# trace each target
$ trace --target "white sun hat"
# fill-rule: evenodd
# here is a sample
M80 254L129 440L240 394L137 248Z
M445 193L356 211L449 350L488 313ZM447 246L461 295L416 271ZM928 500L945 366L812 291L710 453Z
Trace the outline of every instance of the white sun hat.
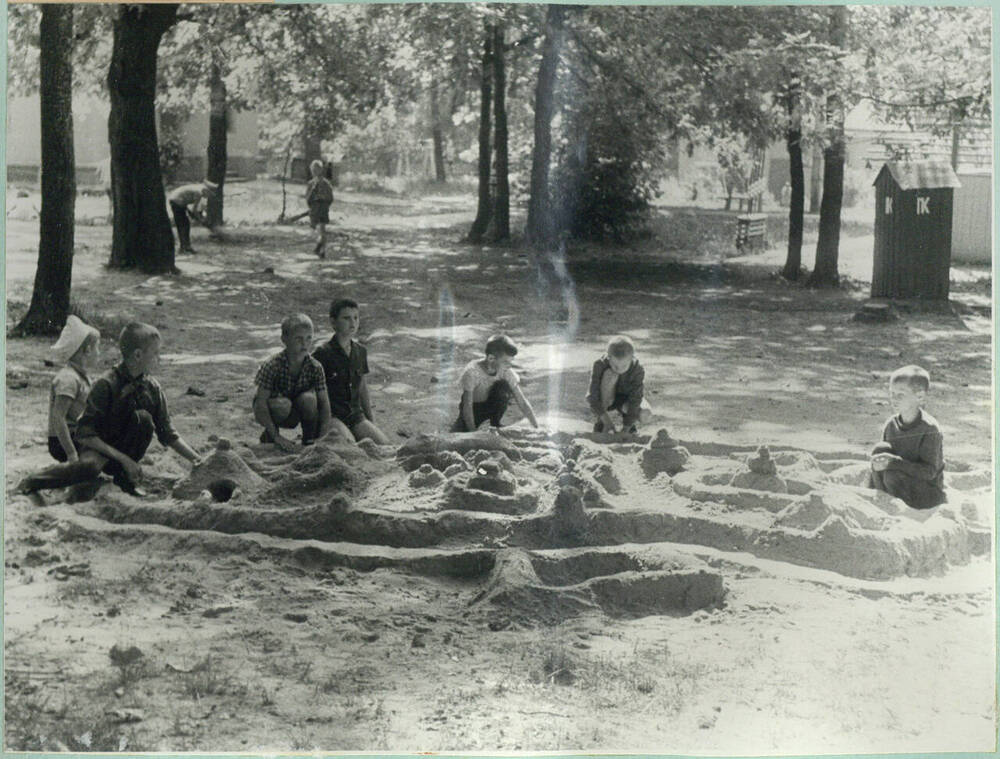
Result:
M51 358L57 363L66 363L71 358L90 335L100 336L99 331L92 326L88 325L75 315L69 315L57 341L50 349Z

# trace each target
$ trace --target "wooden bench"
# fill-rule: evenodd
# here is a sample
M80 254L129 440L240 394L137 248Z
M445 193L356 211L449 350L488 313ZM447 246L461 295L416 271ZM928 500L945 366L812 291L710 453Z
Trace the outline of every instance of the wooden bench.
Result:
M740 214L737 220L736 240L735 244L738 251L746 247L766 246L767 221L768 215L764 213Z

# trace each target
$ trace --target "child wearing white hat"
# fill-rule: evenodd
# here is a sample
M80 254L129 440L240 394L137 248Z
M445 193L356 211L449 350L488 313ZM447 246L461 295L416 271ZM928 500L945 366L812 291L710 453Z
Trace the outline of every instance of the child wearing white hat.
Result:
M50 350L53 360L58 364L65 364L57 372L51 383L48 424L48 445L50 454L59 462L76 461L79 457L74 435L77 423L84 410L91 383L88 373L98 368L100 334L97 329L85 323L75 315L69 315L59 338Z

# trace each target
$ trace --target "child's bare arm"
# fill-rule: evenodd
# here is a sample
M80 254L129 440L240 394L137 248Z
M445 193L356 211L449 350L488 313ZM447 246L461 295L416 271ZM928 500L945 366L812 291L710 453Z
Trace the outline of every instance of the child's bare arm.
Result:
M374 422L373 415L371 408L369 391L365 376L362 377L359 386L359 398L362 410L366 419L370 421Z
M202 459L197 452L190 447L183 438L179 437L170 443L168 446L184 458L196 465L200 463Z
M519 385L513 385L512 390L514 399L518 406L534 428L538 428L538 423L531 405L523 393Z
M273 419L268 405L269 393L269 389L262 387L258 388L253 401L253 407L255 419L262 425L273 440L277 441L280 436L278 428Z
M72 403L72 398L58 394L54 399L51 414L55 418L56 435L70 462L78 460L78 452L73 442L69 429L67 421L67 414Z
M328 434L332 426L332 415L328 392L325 387L321 391L317 391L317 399L319 423L318 437L323 438Z
M474 421L474 416L472 395L472 391L468 390L464 390L462 395L460 408L462 417L467 431L475 431L476 427Z

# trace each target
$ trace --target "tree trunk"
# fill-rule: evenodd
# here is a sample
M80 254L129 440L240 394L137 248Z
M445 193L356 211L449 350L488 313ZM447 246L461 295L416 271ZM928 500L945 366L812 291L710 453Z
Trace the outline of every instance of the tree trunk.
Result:
M494 26L493 49L494 123L494 144L496 187L494 198L493 217L494 230L492 238L494 242L504 241L510 239L509 208L508 128L506 106L506 77L504 53L504 28L498 23Z
M827 97L826 114L828 129L827 145L824 149L823 195L820 208L819 234L817 243L815 266L807 284L812 287L825 287L836 286L839 281L838 267L840 223L843 195L844 166L845 162L844 105L839 93L834 92ZM846 40L847 8L842 5L831 8L831 44L843 49Z
M549 174L551 150L551 123L554 113L554 94L558 62L565 35L564 23L567 12L566 6L548 5L542 55L535 97L534 140L526 237L529 244L538 250L553 250L556 244L549 192Z
M477 214L468 234L467 241L476 244L481 242L491 219L490 167L491 151L490 139L491 127L492 74L491 69L493 50L493 38L491 28L487 25L484 38L484 47L481 68L481 103L479 135L478 182L478 199Z
M174 4L118 5L113 26L113 48L107 83L110 96L109 137L112 167L112 185L114 216L112 247L109 267L126 269L135 268L148 273L174 272L174 242L167 210L159 157L155 117L155 99L157 52L161 37L174 21L178 6Z
M790 126L786 133L786 142L789 159L790 185L791 189L789 211L788 241L786 261L782 274L785 279L796 282L800 275L804 220L804 202L805 190L801 124L801 109L797 90L793 89L789 96L788 108L790 120Z
M39 254L31 302L27 313L14 330L13 335L42 334L57 334L64 324L69 311L74 247L75 171L72 105L73 6L68 4L42 4L39 44L41 144L41 196Z
M809 213L816 213L820 210L820 205L822 185L822 177L821 168L823 161L823 152L821 146L817 145L813 147L810 171L810 186Z
M441 123L437 86L433 85L431 89L430 98L432 129L433 153L433 160L435 176L435 181L443 184L446 180L446 175L444 159L444 135Z
M221 69L217 62L213 62L210 73L210 105L209 138L207 151L206 178L219 186L216 193L208 196L206 211L208 225L213 229L224 224L223 210L224 206L224 186L227 168L227 92Z
M311 178L310 167L313 160L322 160L321 138L313 134L305 134L303 137L303 146L306 174L306 179Z

